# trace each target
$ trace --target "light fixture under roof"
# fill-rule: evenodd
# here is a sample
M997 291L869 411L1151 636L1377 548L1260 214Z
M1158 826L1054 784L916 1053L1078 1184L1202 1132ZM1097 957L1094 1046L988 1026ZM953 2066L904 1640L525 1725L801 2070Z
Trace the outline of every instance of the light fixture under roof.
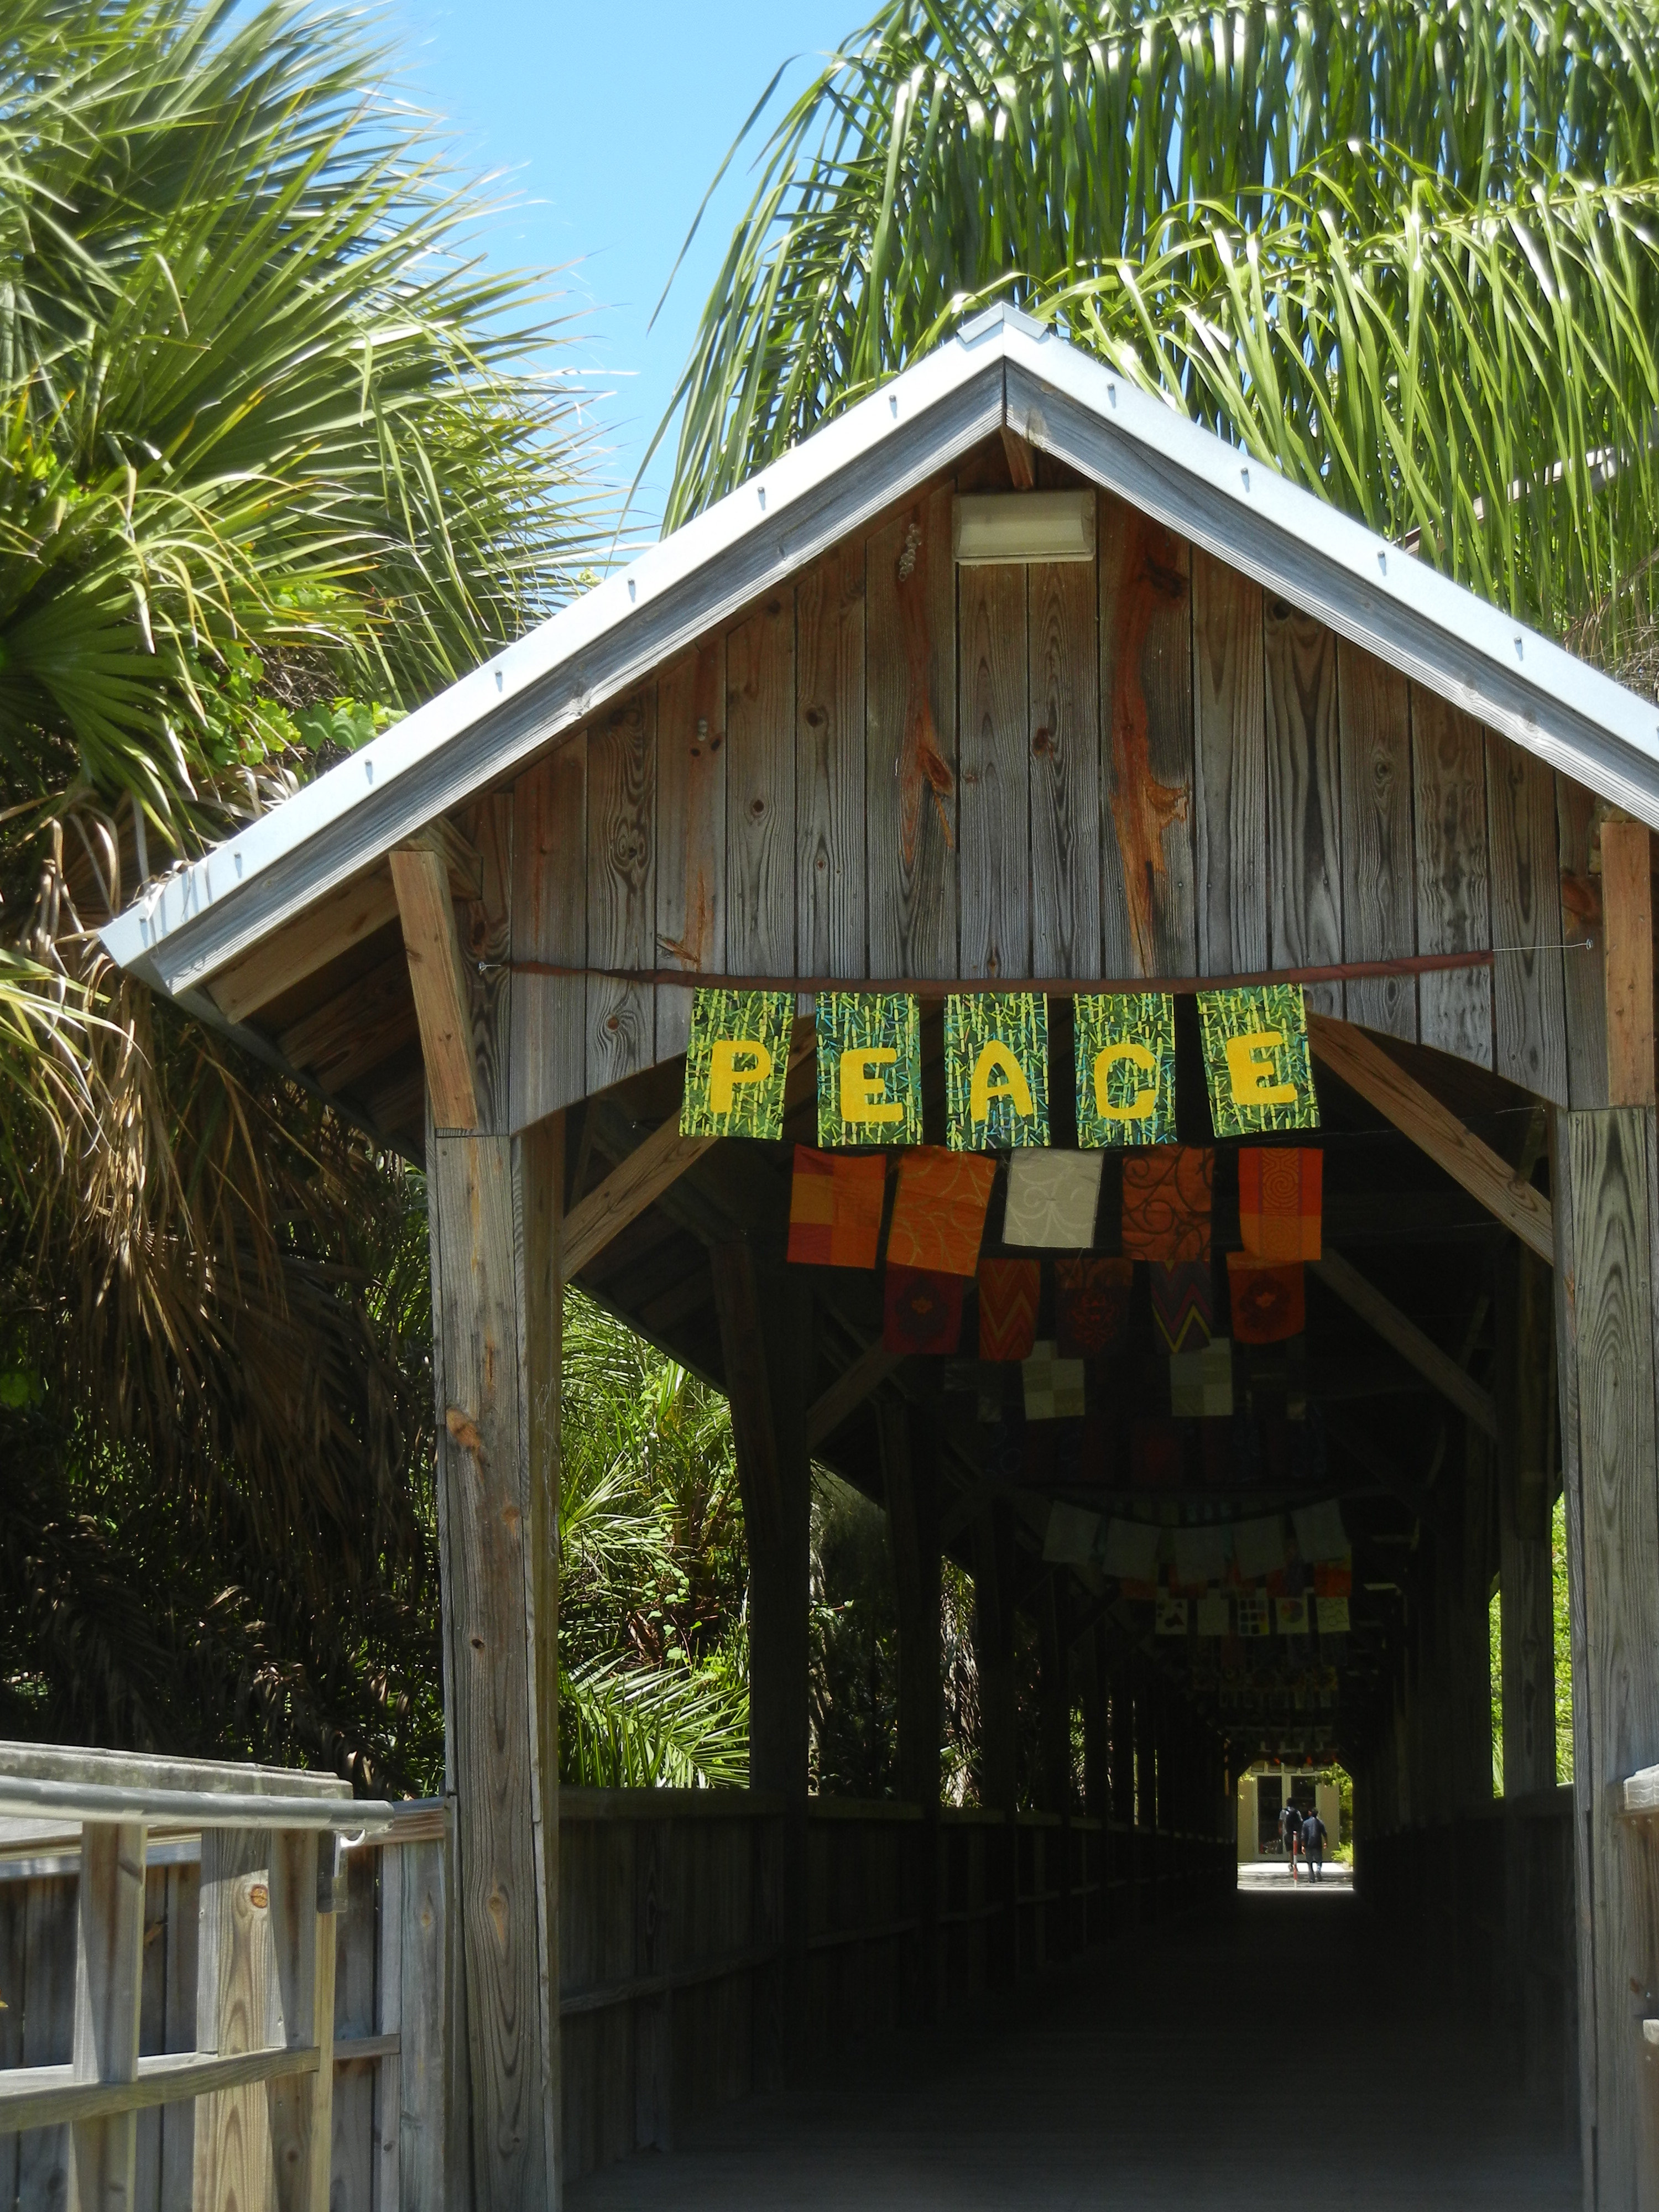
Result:
M960 566L1091 561L1096 556L1096 497L1093 489L957 495L953 502L953 538L955 559Z

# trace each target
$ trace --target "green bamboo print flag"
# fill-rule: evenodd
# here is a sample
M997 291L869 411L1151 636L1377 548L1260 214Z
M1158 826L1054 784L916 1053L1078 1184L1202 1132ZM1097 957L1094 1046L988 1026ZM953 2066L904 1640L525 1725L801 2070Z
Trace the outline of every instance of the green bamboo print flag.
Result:
M789 992L700 988L694 994L680 1127L684 1135L780 1139L782 1133L785 1088L795 997Z
M949 1146L956 1151L975 1152L1048 1144L1047 1002L1038 993L951 995L946 1000L945 1024Z
M818 1141L820 1147L919 1145L922 1140L919 1001L911 995L828 992L816 999Z
M1217 1138L1224 1139L1320 1127L1302 986L1282 984L1198 993L1198 1000L1213 1127Z
M1080 995L1075 1000L1075 1048L1078 1140L1082 1148L1169 1145L1176 1141L1174 1000L1167 993L1128 993Z

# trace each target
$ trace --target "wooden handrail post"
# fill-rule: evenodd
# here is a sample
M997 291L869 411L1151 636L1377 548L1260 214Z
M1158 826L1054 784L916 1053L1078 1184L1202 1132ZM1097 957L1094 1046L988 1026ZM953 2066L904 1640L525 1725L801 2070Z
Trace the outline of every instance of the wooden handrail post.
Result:
M145 1830L140 1823L88 1822L83 1826L77 1912L73 2063L74 2079L112 2083L132 2081L137 2075L140 2032L145 1891ZM76 2122L70 2130L68 2202L73 2212L114 2212L131 2204L136 2181L137 2112L130 2112Z

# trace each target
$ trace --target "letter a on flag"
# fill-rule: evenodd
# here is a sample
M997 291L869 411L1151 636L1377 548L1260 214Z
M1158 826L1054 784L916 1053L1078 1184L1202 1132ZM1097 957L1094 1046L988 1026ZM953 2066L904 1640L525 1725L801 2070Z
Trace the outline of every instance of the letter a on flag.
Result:
M979 1152L1048 1144L1047 1005L1040 994L988 994L947 996L945 1023L949 1147L959 1152Z
M781 1139L794 1001L793 993L700 988L696 992L690 1024L680 1127L684 1135Z
M1213 1127L1218 1139L1227 1139L1320 1127L1303 991L1299 984L1228 988L1197 994Z

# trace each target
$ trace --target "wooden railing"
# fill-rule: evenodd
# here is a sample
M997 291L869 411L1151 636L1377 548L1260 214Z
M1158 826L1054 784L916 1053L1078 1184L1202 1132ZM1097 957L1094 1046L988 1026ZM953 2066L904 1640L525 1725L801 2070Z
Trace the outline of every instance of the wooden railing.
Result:
M0 1746L0 2202L27 2208L121 2203L137 2212L219 2212L219 2207L346 2212L442 2204L447 2162L447 1817L443 1805L365 1804L331 1777L27 1746Z

